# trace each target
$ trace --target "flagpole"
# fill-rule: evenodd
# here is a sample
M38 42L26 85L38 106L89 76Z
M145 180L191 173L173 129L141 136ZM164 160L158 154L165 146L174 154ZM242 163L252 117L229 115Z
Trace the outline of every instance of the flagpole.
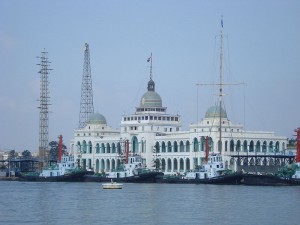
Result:
M152 80L152 53L151 51L150 62L150 80Z

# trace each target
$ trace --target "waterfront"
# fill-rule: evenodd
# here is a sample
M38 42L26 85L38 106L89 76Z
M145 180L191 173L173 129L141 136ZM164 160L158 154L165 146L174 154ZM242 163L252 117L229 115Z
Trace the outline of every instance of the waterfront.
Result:
M269 187L201 185L155 184L124 184L123 190L103 190L100 183L39 183L7 181L1 181L0 186L1 191L0 196L1 209L0 214L0 224L118 224L218 224L240 225L245 224L279 224L296 225L300 218L299 210L300 204L300 187Z

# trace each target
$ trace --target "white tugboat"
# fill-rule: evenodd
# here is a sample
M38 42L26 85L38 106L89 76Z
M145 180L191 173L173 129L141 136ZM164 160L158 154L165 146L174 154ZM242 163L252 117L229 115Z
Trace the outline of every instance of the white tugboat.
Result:
M94 175L85 175L85 181L88 182L108 182L112 179L115 181L119 182L142 183L155 183L158 176L162 176L163 174L164 173L153 170L148 169L143 163L142 158L141 156L136 154L132 156L129 156L129 143L127 140L126 145L126 155L125 162L115 171L108 172L103 175L100 176L96 174Z
M49 181L60 182L58 181L65 182L72 182L83 181L84 179L84 174L85 176L88 172L88 171L80 169L77 165L74 159L74 155L62 154L62 135L59 136L58 157L58 161L56 164L43 168L42 172L40 174L34 175L29 174L21 176L19 180L24 181Z

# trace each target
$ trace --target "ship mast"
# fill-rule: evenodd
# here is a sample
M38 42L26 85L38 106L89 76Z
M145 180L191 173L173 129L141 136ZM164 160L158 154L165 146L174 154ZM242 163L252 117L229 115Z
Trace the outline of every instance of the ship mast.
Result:
M222 50L223 36L222 31L223 33L223 20L221 17L221 23L220 40L220 67L219 84L219 135L218 150L220 154L222 150L222 141L221 143L222 137L222 86L223 88L222 79Z

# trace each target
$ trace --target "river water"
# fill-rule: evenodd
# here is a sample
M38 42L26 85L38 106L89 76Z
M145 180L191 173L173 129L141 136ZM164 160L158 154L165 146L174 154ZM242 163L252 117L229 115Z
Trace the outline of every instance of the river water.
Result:
M25 224L39 225L70 224L143 224L147 225L168 224L188 225L192 224L241 225L245 224L272 225L296 225L300 224L300 187L262 187L222 185L224 186L210 185L176 184L124 184L122 190L103 190L100 183L43 183L8 181L0 181L0 224L6 225Z

